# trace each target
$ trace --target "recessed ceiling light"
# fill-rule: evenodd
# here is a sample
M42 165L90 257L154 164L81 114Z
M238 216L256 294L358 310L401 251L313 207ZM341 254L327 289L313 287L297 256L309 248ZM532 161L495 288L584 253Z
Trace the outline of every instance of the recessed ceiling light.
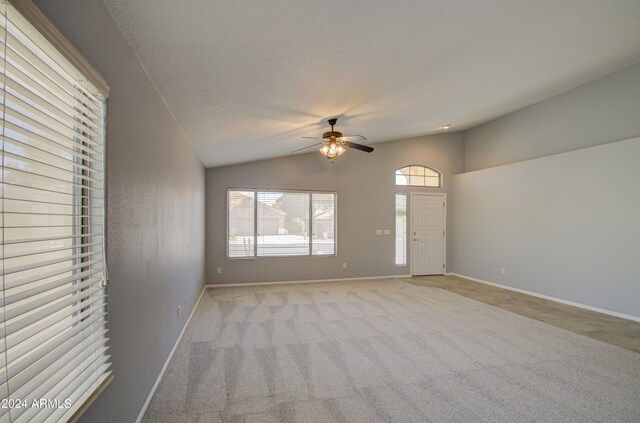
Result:
M453 125L450 123L446 123L448 124L444 124L437 128L443 130L447 130L451 128Z

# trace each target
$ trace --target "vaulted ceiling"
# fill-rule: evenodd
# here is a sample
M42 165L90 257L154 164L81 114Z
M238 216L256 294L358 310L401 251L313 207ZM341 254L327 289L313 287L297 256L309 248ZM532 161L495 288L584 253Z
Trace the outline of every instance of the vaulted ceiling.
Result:
M319 136L326 128L326 117L339 116L338 129L347 134L364 134L372 143L440 132L439 125L453 123L452 131L471 127L640 61L640 0L341 0L103 0L205 166L217 166L285 155L310 143L300 136Z

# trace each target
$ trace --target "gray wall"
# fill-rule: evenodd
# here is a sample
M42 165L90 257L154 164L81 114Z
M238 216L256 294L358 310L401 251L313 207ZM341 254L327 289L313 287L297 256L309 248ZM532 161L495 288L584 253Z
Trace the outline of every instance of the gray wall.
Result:
M341 278L409 274L409 267L396 267L394 263L395 239L395 192L444 192L451 194L451 175L463 171L464 146L462 132L373 145L376 150L370 154L350 150L333 164L316 152L277 159L224 167L206 169L206 251L207 283L213 284ZM338 257L231 259L226 259L226 189L231 188L261 188L315 190L338 191ZM444 187L440 189L395 187L394 170L410 164L422 164L437 168L444 173ZM392 229L392 236L375 236L375 229ZM218 266L222 267L222 274L215 273ZM347 262L347 269L342 268L342 262Z
M99 0L59 0L55 2L40 0L36 4L106 79L111 87L108 116L108 267L112 281L108 300L111 355L115 379L83 417L82 422L133 422L138 415L154 383L203 287L204 279L204 170L105 7ZM177 306L185 301L187 311L178 319Z
M640 64L633 66L593 81L469 130L465 134L465 160L466 172L559 153L577 149L630 138L640 135Z
M206 175L206 256L204 251L205 172L104 6L99 0L34 1L83 54L103 74L112 88L109 104L108 175L108 265L113 283L109 290L109 322L114 381L83 417L84 422L131 422L137 416L189 313L177 318L177 306L187 297L186 311L192 309L204 283L203 261L206 257L208 284L406 274L409 268L398 268L393 263L394 236L374 236L375 228L394 228L393 193L416 191L452 192L452 174L464 172L465 146L468 171L640 135L638 115L640 96L640 66L632 67L466 132L466 143L460 133L376 145L376 152L370 155L353 151L333 165L321 159L317 153L207 170ZM637 196L629 196L629 181L638 181L637 171L630 167L633 152L638 157L637 142L574 152L566 164L560 156L455 177L455 198L449 200L449 235L455 227L454 238L448 237L448 257L456 260L454 271L588 304L637 315L638 281L628 277L639 274L633 254L638 238L636 218L639 214ZM226 188L230 187L281 188L335 190L339 193L338 257L240 260L225 259ZM394 187L393 170L408 164L427 164L445 172L443 190ZM487 207L487 194L510 211L497 220L493 209ZM566 230L550 241L532 228ZM533 269L541 268L549 278L533 278ZM579 173L600 189L586 189L585 179L575 177ZM497 265L509 269L504 278L495 273ZM551 176L556 176L551 193L547 194ZM535 202L536 210L531 209L532 196L547 203ZM595 174L593 165L610 171ZM491 182L498 185L484 195ZM531 265L531 257L537 257L536 267ZM497 233L488 232L489 222Z
M637 299L640 295L637 258L632 256L637 250L639 235L637 186L640 180L636 167L638 162L637 142L614 142L640 136L640 63L593 81L465 132L465 173L454 177L453 249L452 270L456 273L627 314L640 316ZM500 273L501 267L506 267L507 274Z
M453 185L454 199L453 220L454 272L465 275L566 300L640 317L640 262L638 258L640 239L640 197L638 187L640 180L640 138L627 140L537 159L454 176ZM500 273L503 266L507 274Z

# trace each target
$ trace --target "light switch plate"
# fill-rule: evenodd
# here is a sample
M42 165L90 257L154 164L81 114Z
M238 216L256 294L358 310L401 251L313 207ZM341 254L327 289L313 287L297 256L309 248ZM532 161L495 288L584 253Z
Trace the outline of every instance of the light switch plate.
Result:
M390 235L391 233L390 229L384 229L383 233L385 234L383 235Z
M383 234L383 230L381 229L376 229L375 233L377 234L375 235L381 235Z

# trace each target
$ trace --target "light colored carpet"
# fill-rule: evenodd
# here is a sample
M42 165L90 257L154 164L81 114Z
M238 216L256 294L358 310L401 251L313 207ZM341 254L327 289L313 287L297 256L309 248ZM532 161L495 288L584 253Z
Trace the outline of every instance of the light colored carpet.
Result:
M332 283L207 289L143 420L150 423L213 422L515 422L640 422L640 354L541 323L440 289L421 287L391 279Z

